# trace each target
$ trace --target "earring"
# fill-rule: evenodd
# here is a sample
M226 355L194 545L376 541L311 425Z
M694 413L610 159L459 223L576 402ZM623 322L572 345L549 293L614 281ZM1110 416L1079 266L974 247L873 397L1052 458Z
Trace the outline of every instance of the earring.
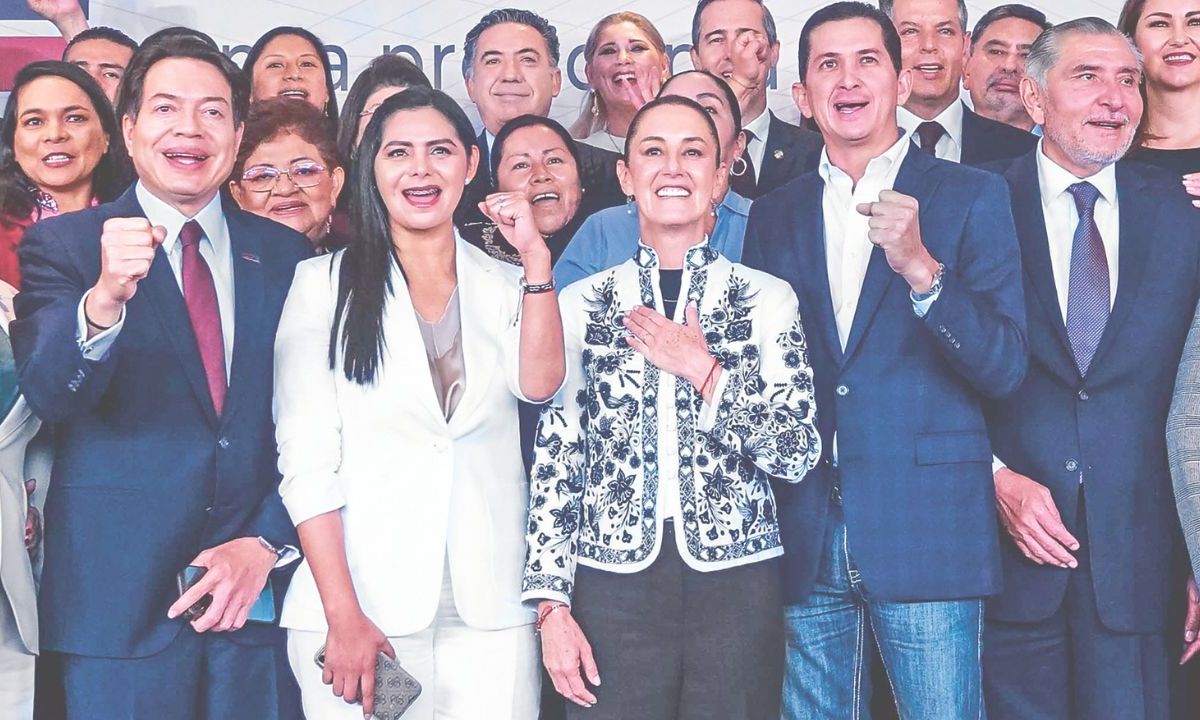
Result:
M718 210L719 204L714 200L710 200L711 208L711 213L712 217L716 218Z
M324 231L323 236L327 236L331 233L332 227L332 223L333 219L332 214L326 218L325 227Z
M627 214L631 216L634 214L635 204L635 200L633 195L627 195L627 201L626 210Z
M597 96L593 90L591 98L591 112L594 118L598 118L600 114L599 104Z

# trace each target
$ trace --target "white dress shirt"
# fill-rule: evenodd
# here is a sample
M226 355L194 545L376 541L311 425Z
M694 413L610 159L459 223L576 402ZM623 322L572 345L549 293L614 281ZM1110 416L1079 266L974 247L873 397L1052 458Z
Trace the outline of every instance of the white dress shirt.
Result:
M956 100L932 120L940 124L945 132L935 146L935 154L937 158L954 162L960 162L962 153L964 104ZM919 126L926 121L901 106L897 108L897 119L900 126L911 141L920 144L916 131Z
M1073 195L1068 190L1069 186L1084 181L1091 183L1101 193L1094 208L1094 217L1105 251L1109 271L1110 309L1115 301L1118 285L1120 227L1115 165L1111 164L1089 177L1079 178L1045 155L1042 139L1038 145L1036 157L1039 180L1039 187L1054 283L1063 323L1067 323L1070 272L1074 235L1080 219ZM1007 465L994 455L993 466L994 474Z
M748 141L746 153L750 158L755 169L755 177L756 183L760 180L762 171L771 123L771 118L769 110L764 110L758 117L752 120L743 122L743 129L753 134L754 138Z
M182 247L178 236L184 224L195 218L204 232L199 247L200 253L209 266L214 281L222 327L227 383L231 367L234 342L234 319L235 315L233 261L228 229L219 193L191 219L149 192L142 183L138 182L134 192L150 224L164 227L167 235L161 247L166 254L176 281L182 291ZM123 307L116 325L88 340L86 318L83 310L89 294L85 294L78 308L78 336L85 358L94 360L103 359L123 327L125 312Z

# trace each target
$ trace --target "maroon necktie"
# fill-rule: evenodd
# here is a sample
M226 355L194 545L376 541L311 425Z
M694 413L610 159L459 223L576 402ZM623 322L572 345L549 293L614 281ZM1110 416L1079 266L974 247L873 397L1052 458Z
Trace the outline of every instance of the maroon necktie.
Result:
M217 296L213 278L209 266L199 252L199 244L204 232L196 220L190 220L181 229L179 237L182 247L182 276L183 294L191 325L193 329L214 408L218 416L221 415L227 387L225 367L225 351Z
M918 136L920 149L931 156L936 156L936 145L945 133L943 126L939 123L934 121L928 121L920 124L917 128L916 132Z

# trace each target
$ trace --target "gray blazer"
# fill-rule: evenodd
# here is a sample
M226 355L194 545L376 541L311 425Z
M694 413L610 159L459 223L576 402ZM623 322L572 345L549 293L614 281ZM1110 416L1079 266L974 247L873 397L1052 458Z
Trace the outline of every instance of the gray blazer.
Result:
M1179 366L1172 403L1166 428L1168 454L1177 508L1188 550L1193 573L1200 578L1200 305L1192 321Z

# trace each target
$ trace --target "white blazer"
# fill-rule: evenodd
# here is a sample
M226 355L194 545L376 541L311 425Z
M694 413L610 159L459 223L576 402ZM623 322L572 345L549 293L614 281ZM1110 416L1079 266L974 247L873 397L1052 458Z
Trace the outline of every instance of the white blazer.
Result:
M24 544L27 501L25 481L34 477L38 482L33 504L40 507L49 483L51 460L48 433L38 436L41 423L31 412L23 397L19 395L13 408L0 422L0 579L9 607L0 612L10 612L15 620L19 638L0 637L0 650L14 650L35 655L39 651L35 573L41 568L33 566ZM16 290L0 282L0 320L6 333L9 323L8 313Z
M405 281L395 266L392 273L394 293L386 305L384 319L385 354L372 385L362 386L345 378L340 351L335 370L329 368L328 351L343 252L300 263L280 321L275 348L275 412L282 478L280 493L293 522L298 525L319 514L340 509L351 576L362 610L388 637L411 634L430 626L437 609L448 554L456 608L466 624L479 629L499 629L531 623L534 616L520 604L529 485L520 450L517 403L521 397L518 372L520 269L503 264L456 237L456 255L465 373L465 392L449 423L445 420L433 386L425 349ZM281 624L292 629L325 632L327 625L311 570L305 560L295 574L284 602Z

